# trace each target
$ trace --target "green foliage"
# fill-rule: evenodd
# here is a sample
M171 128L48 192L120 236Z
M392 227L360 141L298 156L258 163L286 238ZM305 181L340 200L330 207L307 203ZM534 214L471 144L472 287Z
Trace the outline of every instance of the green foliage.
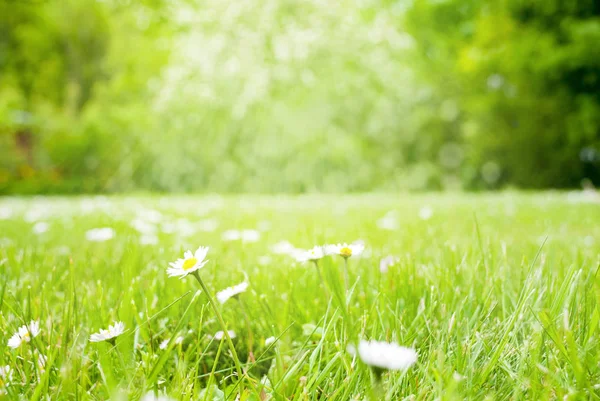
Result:
M186 0L129 2L121 0L42 2L0 0L0 192L111 192L132 190L262 192L364 191L368 190L523 187L577 187L583 179L600 183L600 57L596 50L600 35L600 12L595 1L543 1L505 0L492 3L468 0L360 3L347 0L331 4L314 1L270 1L263 5L251 0L230 3L214 0L198 3Z

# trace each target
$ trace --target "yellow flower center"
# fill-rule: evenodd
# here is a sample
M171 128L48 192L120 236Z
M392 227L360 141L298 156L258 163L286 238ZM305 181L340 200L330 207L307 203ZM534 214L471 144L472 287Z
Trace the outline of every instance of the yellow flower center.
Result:
M348 247L342 247L339 252L342 257L348 257L352 256L352 249Z
M197 263L197 258L193 257L192 258L186 259L183 264L183 270L188 270L194 267Z

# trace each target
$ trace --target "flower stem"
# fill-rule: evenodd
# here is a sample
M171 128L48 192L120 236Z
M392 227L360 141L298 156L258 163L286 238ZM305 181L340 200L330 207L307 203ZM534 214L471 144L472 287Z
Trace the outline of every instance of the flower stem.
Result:
M313 260L313 262L317 271L318 277L323 286L324 289L327 297L329 301L330 296L329 291L327 287L327 283L324 281L323 277L319 268L318 262L317 260Z
M246 322L248 333L248 348L250 359L250 360L253 364L255 362L254 358L253 349L253 336L250 324L250 321L249 316L244 304L241 300L239 296L234 297L237 299L239 303Z
M209 302L216 315L225 337L231 350L234 361L236 368L237 373L239 377L240 381L243 381L243 375L241 365L236 351L226 325L214 300L210 292L199 275L198 271L191 273L197 280L206 294L209 300ZM243 389L243 385L241 388Z
M346 296L347 296L349 287L348 266L348 257L344 257L344 279Z

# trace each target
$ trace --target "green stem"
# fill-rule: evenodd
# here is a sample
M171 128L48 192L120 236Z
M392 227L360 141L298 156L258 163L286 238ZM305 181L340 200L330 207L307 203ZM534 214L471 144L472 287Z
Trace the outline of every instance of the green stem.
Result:
M248 313L244 305L239 296L234 297L236 298L239 303L243 313L246 323L248 331L248 347L249 353L254 359L253 348L253 336L250 324L250 321Z
M317 271L318 277L323 286L324 289L329 302L330 295L327 286L326 282L324 280L319 268L318 262L317 260L313 260L313 262Z
M241 365L236 351L226 325L214 300L210 292L199 275L198 271L191 273L197 280L206 294L209 300L209 302L215 313L223 331L225 337L231 350L232 354L235 364L237 373L241 383L243 380L243 375Z
M344 257L344 277L345 289L346 297L348 294L349 285L348 268L348 257Z

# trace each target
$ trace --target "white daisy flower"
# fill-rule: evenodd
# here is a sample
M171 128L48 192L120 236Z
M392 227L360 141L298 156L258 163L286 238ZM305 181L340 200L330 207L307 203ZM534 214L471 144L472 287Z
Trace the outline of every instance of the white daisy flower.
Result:
M218 227L219 226L219 222L215 219L205 219L207 220L200 221L198 224L198 229L205 232L211 232L215 231Z
M6 206L2 206L4 207L0 207L0 220L4 220L11 219L13 215L13 213L12 209Z
M331 245L326 245L326 252L328 255L335 254L339 255L345 258L353 257L354 256L358 256L363 253L364 249L364 245L361 243L354 243L350 244L344 243L343 244Z
M418 354L414 349L401 346L394 343L389 343L381 341L370 341L360 340L357 351L354 347L348 347L348 352L354 355L357 353L362 361L368 365L377 368L393 370L406 370L417 361Z
M380 229L393 231L399 229L400 224L399 223L398 219L397 212L393 211L390 211L384 216L377 221L377 225Z
M9 386L13 378L13 371L9 365L5 365L7 366L0 366L0 395L5 395L7 392L5 388Z
M297 249L289 242L284 240L273 244L270 248L271 252L277 254L289 254L295 251Z
M222 233L222 240L227 241L233 241L241 239L241 232L237 230L227 230Z
M170 340L171 339L166 339L160 343L159 348L159 349L163 350L166 349ZM179 336L174 340L174 344L178 345L182 343L185 337Z
M249 285L246 281L239 284L225 289L217 293L216 296L217 300L223 305L227 300L240 294L246 291Z
M45 222L38 222L33 226L32 230L36 235L40 235L48 231L49 227L49 224Z
M184 253L184 258L178 260L170 263L171 267L167 269L167 274L171 277L178 277L182 278L202 268L209 260L205 260L209 248L200 246L193 254L189 250Z
M311 249L304 251L299 250L292 253L295 257L298 262L316 261L324 257L325 253L322 246L316 246Z
M102 329L97 333L92 334L90 337L90 342L100 342L105 341L114 342L114 339L123 333L125 329L124 323L119 321L113 325L109 325L108 329Z
M429 206L425 206L420 209L418 214L420 219L425 220L426 220L430 219L433 215L433 209Z
M30 342L32 338L37 336L41 332L38 321L32 321L27 325L21 326L15 334L10 338L8 342L8 346L14 349L20 347L23 342Z
M142 245L154 245L158 244L159 240L157 236L153 234L144 234L140 236L139 243Z
M216 340L222 340L224 337L224 333L223 331L219 331L215 333L214 338ZM236 333L232 330L228 330L229 337L233 339L234 338L236 337Z
M276 338L272 336L265 339L265 346L268 346L272 344L276 341Z
M37 364L40 372L45 372L46 362L47 364L47 358L45 355L39 354L38 353Z
M97 228L89 230L85 233L85 237L88 241L97 242L103 242L111 239L114 237L115 233L113 229L109 227L105 227L103 228Z
M381 273L387 273L389 268L390 267L395 265L399 260L399 258L392 255L390 255L386 257L381 259L379 268Z
M246 229L241 232L241 238L243 242L257 242L260 238L260 232L256 230L252 229Z

